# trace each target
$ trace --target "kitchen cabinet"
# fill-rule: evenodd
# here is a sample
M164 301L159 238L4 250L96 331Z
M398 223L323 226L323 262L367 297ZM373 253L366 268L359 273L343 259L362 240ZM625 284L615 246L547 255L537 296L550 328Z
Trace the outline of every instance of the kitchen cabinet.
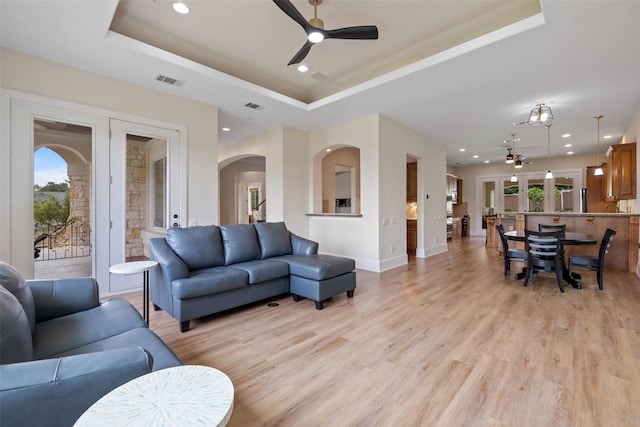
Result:
M407 195L407 202L417 202L417 165L416 161L411 163L407 163L407 181L406 185L407 187L406 191Z
M611 146L606 177L606 199L612 201L632 199L636 199L636 143L628 143L626 144L617 144Z
M407 254L415 254L417 246L417 220L408 219L407 222Z
M458 178L456 180L456 198L454 199L454 203L456 204L460 204L463 202L462 199L462 195L463 191L462 190L463 180Z
M593 175L597 166L588 166L586 174L587 184L587 212L594 213L602 213L606 212L606 208L609 203L606 199L606 186L605 182L606 170L606 162L603 166L604 175L600 176Z
M458 179L457 177L453 175L447 174L446 177L447 191L447 195L452 195L452 201L455 205L462 202L462 180Z

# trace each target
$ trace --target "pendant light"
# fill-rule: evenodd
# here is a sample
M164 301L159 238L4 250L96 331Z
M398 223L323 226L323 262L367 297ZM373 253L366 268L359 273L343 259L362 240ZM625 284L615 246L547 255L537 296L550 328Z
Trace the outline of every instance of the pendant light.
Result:
M510 182L514 183L518 182L518 179L516 175L514 173L510 179Z
M600 125L599 127L600 119L604 116L600 115L598 115L593 118L597 119L597 167L594 171L594 176L601 176L604 174L603 170L602 165L600 162L600 136L599 138L600 130L599 132Z
M551 124L546 124L545 126L547 127L548 133L548 166L549 168L545 176L545 179L553 179L553 175L551 171L550 170L550 130Z
M549 106L547 106L543 103L538 104L531 110L529 118L526 123L531 125L542 124L547 124L551 122L554 118L553 114Z

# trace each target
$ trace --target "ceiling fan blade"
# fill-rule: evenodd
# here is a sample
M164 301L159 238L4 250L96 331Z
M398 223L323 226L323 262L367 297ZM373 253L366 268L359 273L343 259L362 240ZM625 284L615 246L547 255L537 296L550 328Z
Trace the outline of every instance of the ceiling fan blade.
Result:
M343 39L378 39L378 30L376 26L355 26L353 27L347 27L330 30L326 31L326 38Z
M310 50L313 45L313 43L306 41L302 48L297 52L288 64L289 65L297 64L301 62L308 54Z
M310 26L310 25L304 17L295 7L289 0L273 0L276 5L287 15L301 26L302 26L306 33Z

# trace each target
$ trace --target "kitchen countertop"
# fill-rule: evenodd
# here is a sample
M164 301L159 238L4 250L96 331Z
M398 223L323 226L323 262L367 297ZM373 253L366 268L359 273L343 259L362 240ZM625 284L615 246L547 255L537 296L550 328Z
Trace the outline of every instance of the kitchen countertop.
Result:
M534 216L592 216L607 217L605 216L626 217L636 217L640 216L640 213L626 213L622 212L618 213L597 213L593 212L593 213L588 212L584 213L574 212L509 212L500 214L500 215L509 216L521 215Z

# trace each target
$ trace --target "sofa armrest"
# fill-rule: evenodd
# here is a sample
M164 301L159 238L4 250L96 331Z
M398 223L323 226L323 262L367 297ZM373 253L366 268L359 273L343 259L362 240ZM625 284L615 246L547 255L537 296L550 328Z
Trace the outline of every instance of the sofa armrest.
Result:
M293 255L308 255L317 254L318 248L318 243L304 238L297 235L293 233L289 232L291 241Z
M151 372L153 362L151 356L140 346L58 358L0 365L0 425L19 426L71 425L94 403L107 393L130 380Z
M164 238L154 238L150 240L149 251L151 260L158 262L163 277L169 284L174 280L189 277L189 271L186 265L169 246Z
M74 313L94 308L99 305L99 290L97 282L94 278L71 278L69 279L45 280L27 280L27 283L31 290L34 298L37 323Z

